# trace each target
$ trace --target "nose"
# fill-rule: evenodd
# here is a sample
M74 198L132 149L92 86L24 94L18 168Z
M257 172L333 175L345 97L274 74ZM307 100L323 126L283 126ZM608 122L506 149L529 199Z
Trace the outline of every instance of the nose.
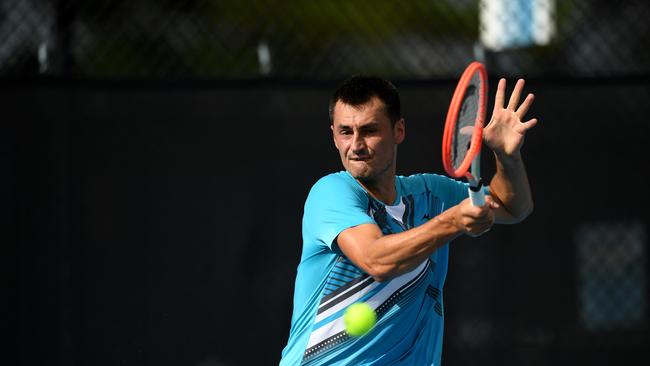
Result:
M352 149L354 153L365 150L366 147L365 140L361 135L360 133L355 131L353 135L352 145Z

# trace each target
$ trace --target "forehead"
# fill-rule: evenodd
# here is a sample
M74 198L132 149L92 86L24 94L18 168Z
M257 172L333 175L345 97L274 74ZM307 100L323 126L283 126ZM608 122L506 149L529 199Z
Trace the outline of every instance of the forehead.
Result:
M343 125L360 124L374 122L383 122L390 123L390 119L387 113L385 105L378 97L374 96L367 102L360 105L352 105L337 101L334 108L333 119L333 124L338 125Z

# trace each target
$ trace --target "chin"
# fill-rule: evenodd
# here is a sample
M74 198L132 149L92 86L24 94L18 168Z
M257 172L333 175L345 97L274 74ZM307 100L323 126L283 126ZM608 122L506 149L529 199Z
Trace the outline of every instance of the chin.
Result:
M376 164L378 162L374 161L365 161L361 162L357 161L348 161L346 169L355 179L363 181L371 181L377 178L378 172L381 170L378 170Z
M348 169L348 171L355 179L362 180L370 180L373 176L373 172L367 169Z
M358 180L363 181L369 182L378 179L388 171L392 164L387 164L384 169L379 169L375 164L371 165L366 163L364 164L356 164L352 163L345 166L346 170L350 173L351 176Z

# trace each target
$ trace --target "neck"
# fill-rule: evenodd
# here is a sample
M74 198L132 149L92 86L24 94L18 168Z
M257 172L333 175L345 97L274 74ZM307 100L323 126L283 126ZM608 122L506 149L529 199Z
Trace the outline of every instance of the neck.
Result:
M357 180L366 190L371 196L380 201L388 205L392 205L396 198L397 193L395 183L395 174L389 174L385 178L376 180L368 181Z

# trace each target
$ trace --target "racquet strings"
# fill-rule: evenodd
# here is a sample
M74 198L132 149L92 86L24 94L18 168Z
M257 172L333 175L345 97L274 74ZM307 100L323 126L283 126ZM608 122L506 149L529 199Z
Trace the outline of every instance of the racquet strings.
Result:
M458 169L463 162L471 145L472 137L475 131L474 127L478 118L479 110L479 94L481 80L477 71L472 76L472 78L465 91L463 99L459 108L451 143L451 160L454 170Z

